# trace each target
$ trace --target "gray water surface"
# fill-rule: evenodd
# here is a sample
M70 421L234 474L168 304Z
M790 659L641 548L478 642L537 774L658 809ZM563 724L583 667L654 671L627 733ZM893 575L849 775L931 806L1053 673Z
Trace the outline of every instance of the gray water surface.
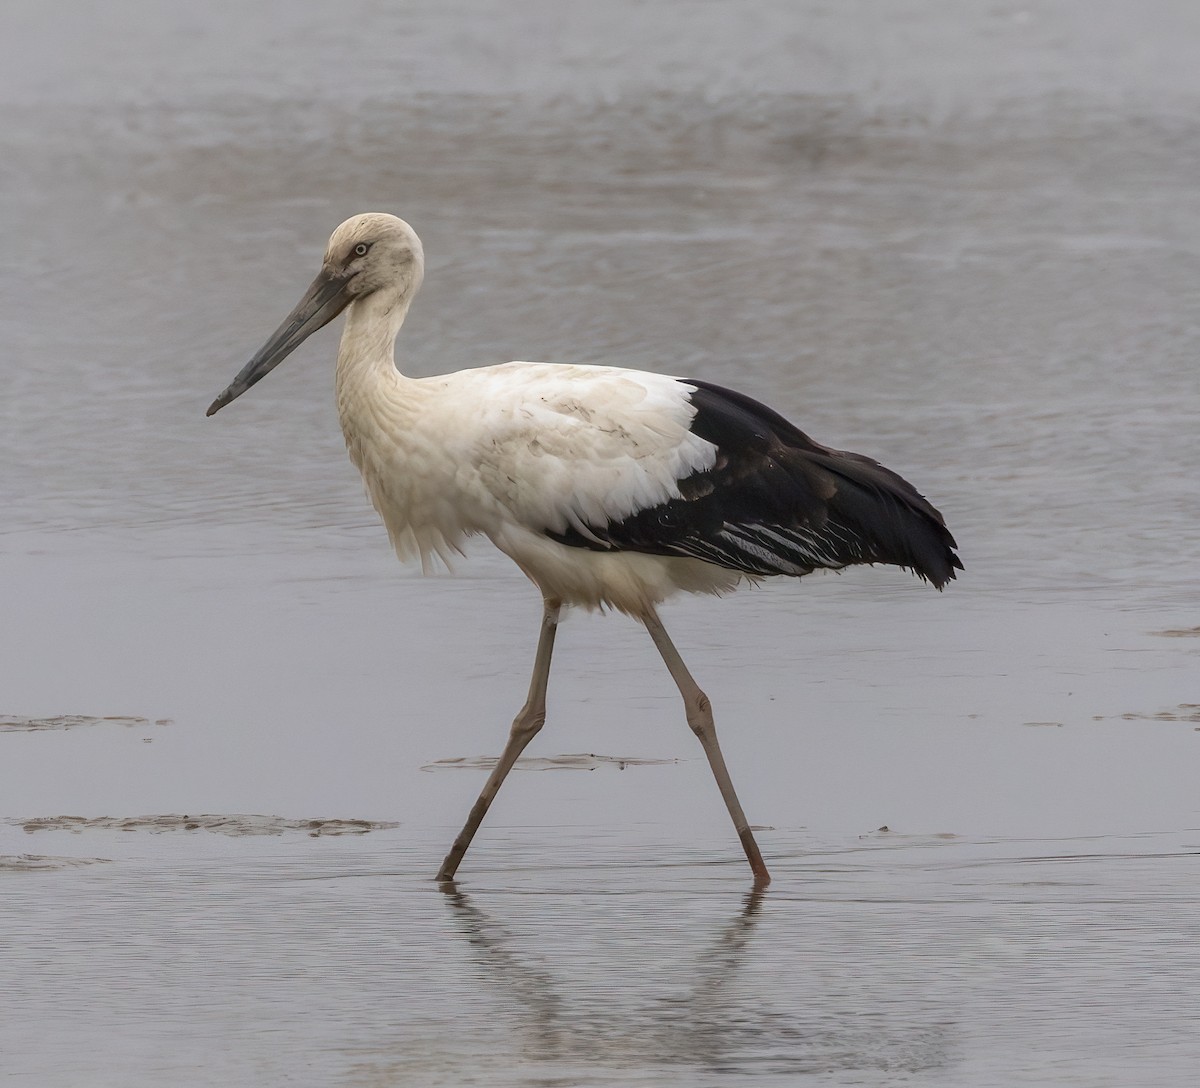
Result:
M1200 643L1197 338L1200 334L1200 17L1191 3L942 4L640 3L191 5L125 0L98 8L10 2L0 14L0 343L0 1080L23 1088L92 1085L1191 1085L1197 1065ZM344 453L332 403L332 329L214 420L202 412L300 296L336 223L367 208L404 215L424 238L428 276L398 346L407 373L428 374L514 358L609 362L704 378L765 399L821 441L874 456L914 481L948 517L968 569L943 595L893 569L857 570L667 607L663 618L714 704L727 760L776 880L758 897L675 692L643 631L620 617L571 616L560 634L547 726L510 780L450 891L430 880L524 697L540 611L536 593L504 558L476 546L451 578L397 565Z

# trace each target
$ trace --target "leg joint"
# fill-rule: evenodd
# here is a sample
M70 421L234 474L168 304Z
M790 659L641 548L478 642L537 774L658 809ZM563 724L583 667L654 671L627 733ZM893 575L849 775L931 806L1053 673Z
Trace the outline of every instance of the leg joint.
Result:
M707 734L713 730L713 716L710 698L698 688L695 691L684 695L685 713L690 728L698 735Z
M511 735L515 737L524 737L527 741L537 734L542 728L546 719L546 712L544 708L532 708L526 705L514 720L511 729Z

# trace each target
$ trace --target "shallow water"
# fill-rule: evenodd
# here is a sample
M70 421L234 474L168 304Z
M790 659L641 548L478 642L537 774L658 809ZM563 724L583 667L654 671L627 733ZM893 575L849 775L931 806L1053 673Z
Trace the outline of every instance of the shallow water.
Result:
M405 831L334 843L254 840L221 853L197 837L133 848L111 834L94 834L90 844L120 860L51 872L4 873L13 947L6 957L6 1068L15 1083L188 1083L685 1085L762 1084L1185 1084L1195 1073L1194 1009L1200 996L1200 931L1193 911L1197 834L995 841L879 833L837 840L796 832L763 835L778 881L764 896L748 892L740 864L643 828L619 838L594 828L507 828L481 843L468 881L445 892L416 876L437 843Z
M885 5L620 3L593 10L492 5L193 6L124 1L59 19L52 6L14 1L0 15L0 191L5 389L0 401L0 1080L16 1085L305 1084L391 1085L1192 1084L1196 1064L1198 791L1197 469L1200 24L1192 4L1092 4L990 5L967 16L927 0ZM889 570L863 570L668 607L664 619L715 705L727 758L776 880L756 899L709 773L645 634L621 618L572 617L561 633L547 727L503 792L450 895L430 881L523 697L539 614L537 597L503 558L476 547L456 576L427 579L396 565L344 453L331 401L331 331L214 420L202 413L310 282L329 229L368 206L405 215L426 241L428 278L400 342L402 365L417 375L513 358L616 362L720 381L770 401L822 441L874 455L915 481L948 516L968 570L942 595Z

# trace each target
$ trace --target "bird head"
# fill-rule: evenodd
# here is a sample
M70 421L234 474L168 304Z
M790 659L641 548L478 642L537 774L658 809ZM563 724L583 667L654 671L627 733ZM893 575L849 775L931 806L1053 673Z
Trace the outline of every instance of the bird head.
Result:
M420 286L424 267L423 248L415 232L405 221L387 213L363 213L346 220L332 234L323 261L321 277L344 284L345 303L387 288L407 298Z
M263 378L299 346L307 337L330 322L353 302L385 290L398 304L407 302L420 285L423 275L423 250L418 236L406 222L387 213L363 213L346 220L333 232L324 256L321 271L295 308L255 356L208 408L206 415L212 415Z

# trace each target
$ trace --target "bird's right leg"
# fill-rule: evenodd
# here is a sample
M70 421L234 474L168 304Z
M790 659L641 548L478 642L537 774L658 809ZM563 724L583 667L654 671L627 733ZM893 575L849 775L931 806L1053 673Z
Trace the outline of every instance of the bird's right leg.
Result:
M683 698L688 724L701 743L752 870L756 887L763 889L771 880L758 846L736 793L717 739L711 705L707 695L697 685L656 614L652 612L643 621Z
M527 745L543 726L546 714L546 695L552 654L562 601L545 598L541 629L527 701L513 722L508 742L472 809L465 824L440 867L436 879L440 881L452 880L476 833L507 774Z

